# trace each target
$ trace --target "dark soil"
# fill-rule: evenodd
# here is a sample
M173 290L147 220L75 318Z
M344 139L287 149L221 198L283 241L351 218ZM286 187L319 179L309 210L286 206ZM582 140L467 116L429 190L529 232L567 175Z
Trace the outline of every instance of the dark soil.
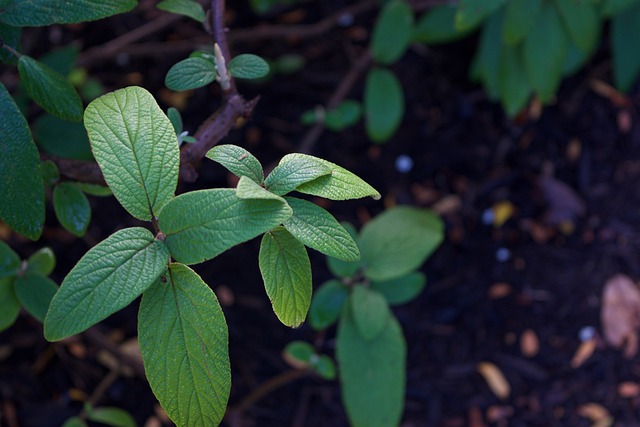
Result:
M424 293L414 301L394 310L404 329L408 347L406 405L402 426L591 426L597 421L584 415L586 404L602 405L617 426L640 426L640 395L620 395L620 383L640 383L640 363L603 343L600 320L601 296L606 279L619 272L640 278L638 234L640 229L640 131L635 96L625 108L591 90L592 80L610 81L606 44L585 70L563 83L555 104L545 108L539 118L527 113L512 121L466 77L475 42L473 38L441 47L414 46L394 67L406 92L406 114L400 131L383 146L368 142L361 124L340 133L324 132L311 152L346 167L372 184L384 195L382 201L364 200L326 204L331 213L360 227L368 218L397 203L439 209L446 223L447 240L423 268L430 280ZM296 151L307 130L298 120L302 112L326 101L364 47L375 12L357 15L352 26L333 29L313 38L291 37L245 41L232 45L234 53L251 52L270 58L293 53L306 57L307 65L295 74L276 76L260 84L241 83L240 90L246 97L261 96L253 118L224 141L245 146L271 166L284 154ZM25 313L12 328L0 334L0 426L57 427L77 412L111 370L104 361L105 348L86 335L59 345L45 342L40 325ZM319 344L322 352L333 356L335 330L320 335L307 326L291 330L280 324L270 308L257 267L257 242L252 240L195 269L221 298L229 326L233 384L230 406L234 406L264 382L290 369L280 355L287 342L300 339ZM307 376L274 391L225 425L238 426L347 427L338 384ZM80 241L62 231L50 211L43 240L32 244L12 235L12 245L25 257L42 245L52 246L59 258L53 277L58 283L89 247L133 222L113 199L91 199L95 215L86 237ZM181 100L162 88L167 69L190 52L151 49L120 59L122 66L109 56L89 65L90 72L102 80L109 90L136 82L157 94L164 108ZM158 16L158 12L144 10L89 25L61 27L62 42L51 44L48 30L30 31L32 54L37 57L42 47L80 41L83 50L99 45ZM160 425L157 404L144 378L135 375L120 375L103 393L98 405L120 407L131 412L140 425ZM233 29L283 23L301 25L312 23L345 7L348 1L309 2L260 18L250 13L243 2L230 4L229 25ZM217 107L217 89L203 89L190 93L183 113L186 129L192 131ZM136 303L99 325L98 332L117 344L136 335ZM185 19L137 44L207 39L198 25ZM499 399L476 369L480 362L491 362L504 374L512 389L507 399ZM221 168L209 163L202 166L198 182L180 189L228 186L230 179ZM596 350L579 366L570 364L588 327L595 329ZM512 216L499 227L482 220L491 208L506 200L515 208ZM330 278L323 256L311 252L315 286ZM399 155L408 155L415 163L410 173L400 173L394 164ZM577 201L565 208L566 197L555 197L554 189L567 186ZM523 347L523 336L537 336L535 351ZM362 82L355 85L348 98L362 99Z

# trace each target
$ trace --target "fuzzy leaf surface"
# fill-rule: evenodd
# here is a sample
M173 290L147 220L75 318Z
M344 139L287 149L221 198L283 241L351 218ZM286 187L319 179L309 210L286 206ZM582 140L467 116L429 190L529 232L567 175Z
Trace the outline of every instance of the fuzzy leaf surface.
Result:
M165 242L169 249L172 257L179 262L187 264L195 264L215 257L233 246L251 239L279 225L291 216L292 210L284 201L272 200L242 199L238 197L235 189L213 189L194 191L180 195L170 202L161 213L158 220L160 228L166 235Z
M195 1L191 0L163 0L155 6L159 9L173 13L183 15L191 18L199 22L205 22L206 16L203 7Z
M51 301L58 289L57 284L50 279L42 275L33 273L29 273L17 278L16 279L14 289L16 296L24 308L34 317L43 323Z
M211 61L198 57L191 57L183 60L173 65L169 70L165 78L165 84L169 89L177 91L182 91L199 88L205 86L214 81L217 74L215 66Z
M414 18L412 8L403 0L392 0L382 8L372 34L371 43L371 50L372 56L378 63L385 64L392 64L398 60L404 53L408 47L413 35L413 28Z
M91 215L91 207L85 195L78 189L66 183L61 183L54 188L53 195L53 203L56 216L64 228L71 233L78 237L83 236L89 224Z
M264 182L264 174L262 166L258 159L242 147L230 144L224 144L213 147L206 155L206 157L220 164L235 175L239 177L246 176L250 178L256 183L261 184Z
M329 212L313 203L298 198L286 197L285 199L293 211L292 215L283 225L295 238L307 246L325 254L349 262L357 261L361 258L358 246L349 233Z
M290 154L284 156L265 180L264 184L267 189L275 194L283 195L295 189L301 185L317 178L331 173L331 168L317 158L312 156L299 154Z
M264 59L256 55L250 54L241 54L231 59L228 64L228 71L231 76L244 79L255 79L265 77L269 72L269 65Z
M27 267L26 272L31 273L37 273L46 276L50 275L53 271L55 267L56 261L55 255L53 251L48 247L44 247L34 253L28 258L27 263Z
M44 197L44 188L41 176L40 159L37 148L32 139L26 120L4 85L0 83L0 142L0 180L3 184L0 193L0 218L13 230L32 240L36 240L40 237L44 223L45 210Z
M311 326L316 330L324 329L334 324L338 319L349 296L349 288L337 280L331 280L324 283L314 292L309 312L308 320Z
M85 112L85 122L94 155L114 196L130 214L141 220L149 221L160 213L163 207L173 198L177 184L179 165L179 152L176 135L168 118L162 111L151 94L143 88L132 86L103 95L90 103Z
M209 427L219 425L224 415L231 385L231 376L228 349L228 331L224 316L215 294L194 271L183 265L175 263L170 266L164 282L159 280L144 293L140 307L138 325L140 347L147 377L154 393L170 418L179 426Z
M259 255L259 265L266 291L272 304L273 310L282 323L288 326L295 327L301 324L305 319L311 302L312 290L312 281L310 261L304 245L282 227L278 227L264 234L261 243Z
M126 12L134 8L137 4L137 0L74 0L70 2L66 1L36 0L3 0L0 4L0 21L10 25L19 26L45 26L53 24L76 23L101 19L113 15Z
M59 290L51 302L50 309L46 317L44 331L46 339L56 341L83 331L93 325L126 306L141 294L167 269L169 253L163 242L156 240L149 230L137 227L118 231L88 251L65 278Z
M255 199L276 200L284 203L284 199L281 197L267 190L263 187L251 179L245 176L241 176L239 180L236 191L237 196L242 199Z
M21 305L14 292L14 278L5 278L0 280L0 331L3 331L11 326L17 318L20 310Z
M385 326L391 315L387 301L381 293L363 286L355 286L352 291L351 296L349 300L351 305L351 312L360 334L366 340L371 340L377 337Z
M372 68L366 76L364 95L365 128L368 136L373 142L380 143L384 142L391 138L400 125L403 118L405 105L404 100L404 93L401 85L394 73L387 69L383 68Z

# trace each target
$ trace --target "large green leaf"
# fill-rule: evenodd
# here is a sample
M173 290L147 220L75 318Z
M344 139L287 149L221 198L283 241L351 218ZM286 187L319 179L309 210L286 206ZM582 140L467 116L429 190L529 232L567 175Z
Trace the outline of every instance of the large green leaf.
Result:
M25 1L21 0L3 0L0 4L0 21L15 26L45 26L53 24L74 23L96 20L117 14L127 12L136 6L137 0L76 0L70 1L34 0Z
M156 283L144 293L139 311L139 341L146 373L151 388L169 417L179 426L209 427L219 425L224 415L231 385L231 377L228 350L228 332L223 313L215 295L195 272L182 264L171 264L167 275Z
M330 167L319 159L312 156L294 153L284 156L279 163L266 178L264 184L267 189L275 194L283 195L295 189L301 185L320 177L330 174L332 171Z
M183 60L173 65L169 70L165 78L165 85L170 89L177 91L181 91L193 89L205 86L215 80L217 73L214 63L206 59L198 57L191 57Z
M455 20L456 28L461 31L473 29L482 23L485 19L503 6L506 2L506 0L460 0L459 7Z
M206 16L203 7L198 2L191 0L162 0L157 4L156 8L173 13L183 15L191 18L199 22L205 22Z
M83 106L80 97L73 86L60 74L44 64L22 54L18 61L18 68L21 79L28 93L43 109L57 117L68 120L78 121L82 120Z
M322 284L314 293L309 311L308 320L311 327L317 330L324 329L332 325L336 322L342 311L343 307L349 296L349 287L337 280L331 280Z
M276 200L284 203L284 199L281 197L269 191L251 179L245 176L241 176L236 189L236 193L239 198L246 199L255 199Z
M640 72L640 56L635 53L637 49L637 42L640 38L640 2L630 8L612 18L611 46L613 61L613 71L614 83L619 90L626 92L630 90L632 86L636 81Z
M310 157L316 161L330 168L331 173L322 176L297 187L296 191L303 193L326 198L333 200L344 200L361 198L366 197L372 197L376 200L380 198L380 193L359 177L345 169L335 164L325 160L302 154L291 154L284 157Z
M17 318L19 314L21 305L14 292L14 278L5 278L0 280L0 332L11 326Z
M351 312L360 334L364 339L369 340L375 339L382 331L386 325L391 315L387 301L382 294L375 290L372 290L362 285L356 285L353 289L349 300L351 305Z
M309 247L319 251L329 256L341 259L348 262L359 261L360 253L357 245L346 229L326 210L310 202L298 198L286 197L285 199L293 211L293 215L283 223L284 227L297 239Z
M404 53L408 47L413 34L413 24L414 18L412 8L403 0L392 0L385 5L381 10L371 38L371 51L373 59L382 64L391 64L397 61Z
M247 176L257 183L262 184L264 180L264 175L262 166L258 160L253 155L243 148L235 145L227 144L214 146L206 155L206 157L222 165L238 177Z
M525 71L532 88L537 92L543 102L551 101L561 81L563 68L569 45L569 40L566 35L559 15L551 3L545 3L536 20L533 28L524 39L523 52L523 59Z
M336 352L340 373L342 397L352 427L397 427L400 422L404 405L405 382L406 344L399 324L393 316L389 317L385 326L375 339L367 340L361 335L350 308L350 304L346 304L340 320L337 335Z
M103 172L105 179L115 196L130 214L139 219L148 221L158 216L162 209L173 197L177 184L179 168L179 152L177 139L170 121L162 111L150 93L141 87L128 87L104 95L91 102L85 111L85 122L94 155Z
M24 308L39 321L43 322L50 305L50 303L58 288L55 282L46 277L36 273L28 273L16 278L14 289L16 296Z
M54 252L49 247L45 247L40 249L34 253L28 258L26 272L29 273L37 273L46 276L50 275L53 271L55 267L56 261Z
M460 39L469 34L470 30L462 31L455 28L455 16L457 12L457 5L451 4L445 4L434 7L423 14L416 22L413 39L417 41L429 44L435 44L446 43Z
M600 39L600 30L601 24L599 15L595 4L590 0L555 0L556 6L564 23L570 37L577 47L584 52L594 52Z
M262 58L256 55L250 54L241 54L231 59L227 65L229 74L234 77L245 79L255 79L264 77L268 75L270 69L268 63Z
M383 68L373 68L368 73L365 81L364 98L365 128L368 136L373 142L380 143L384 142L391 138L400 125L404 114L404 95L402 87L396 76L390 70Z
M69 184L61 183L54 188L53 195L53 203L56 216L65 229L76 236L80 237L84 235L89 224L91 215L91 208L88 200L82 191Z
M278 227L264 234L261 242L259 256L259 265L265 288L271 302L274 311L282 323L288 326L295 327L301 324L305 319L311 302L312 292L312 281L310 261L304 245L282 227Z
M394 305L403 304L410 301L419 295L426 285L426 276L420 272L414 272L402 277L397 278L384 281L372 281L370 285L371 289L378 291L384 296L390 305Z
M519 113L527 105L528 101L532 94L532 88L525 72L525 68L523 64L521 52L521 45L514 46L510 45L503 45L499 66L499 85L500 97L504 109L507 114L512 117Z
M503 27L503 39L505 43L514 45L520 42L530 31L536 21L536 18L542 7L543 0L510 0L506 6L505 17Z
M21 261L19 256L13 251L9 245L4 242L5 241L0 240L0 279L11 277L17 275L20 269L21 265Z
M32 240L37 240L41 234L44 223L45 210L44 201L44 188L41 177L39 154L30 134L27 122L5 87L0 82L0 149L0 180L2 187L0 194L0 217L10 228Z
M46 317L44 332L47 340L56 341L83 331L117 311L125 307L149 287L167 268L170 254L163 242L155 238L149 230L137 227L120 230L88 251L65 278L59 290L51 302L50 309Z
M291 208L286 203L276 200L242 199L237 196L235 189L212 189L189 192L181 195L170 202L161 213L158 221L160 228L166 235L165 242L169 248L172 257L177 261L188 264L195 264L215 257L233 246L251 239L279 225L290 217L292 213Z
M54 156L84 160L93 160L87 132L82 123L66 121L52 115L47 114L43 114L36 119L32 127L34 138L39 148L43 151Z
M388 210L379 215L365 225L362 229L358 243L361 250L362 262L365 266L364 273L369 279L380 281L403 276L421 266L429 255L433 253L443 240L443 224L441 219L433 213L427 210L404 206L400 206Z

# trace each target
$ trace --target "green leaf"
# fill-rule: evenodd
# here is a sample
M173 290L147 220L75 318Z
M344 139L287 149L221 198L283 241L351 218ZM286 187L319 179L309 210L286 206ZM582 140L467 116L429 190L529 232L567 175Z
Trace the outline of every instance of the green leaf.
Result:
M19 50L19 45L22 33L22 29L18 27L7 25L1 22L0 23L0 40L2 40L5 46L9 46L15 50ZM4 49L0 49L0 61L10 64L16 64L18 59L18 58L11 53Z
M183 130L183 123L181 115L178 109L174 108L175 107L170 107L167 111L167 115L177 135L179 135Z
M382 68L372 68L368 73L365 83L364 96L365 126L368 137L375 143L381 143L386 141L392 137L400 125L404 114L404 95L402 87L396 76L389 70Z
M360 103L354 100L345 100L336 107L326 112L324 119L324 124L327 129L338 132L356 124L360 119L362 115L362 107Z
M384 427L399 426L404 405L405 382L406 344L400 326L394 317L390 316L385 326L376 339L370 340L363 338L349 308L351 304L347 304L340 320L337 334L336 353L340 374L342 398L352 427Z
M311 156L296 153L284 156L291 159L294 157L300 158L305 157L310 157L330 168L330 173L303 184L297 187L296 191L303 193L326 198L333 200L343 200L356 199L366 197L371 197L377 200L380 198L380 193L356 175L341 167L328 161Z
M2 0L0 10L0 21L10 25L19 26L47 26L53 24L77 23L95 20L126 12L134 8L137 4L137 0L75 0L71 2L44 0Z
M281 197L267 190L258 184L250 178L243 176L239 179L237 187L237 196L242 199L253 199L276 200L284 203L284 199Z
M198 3L192 0L163 0L157 4L156 8L176 14L183 15L202 23L205 21L206 17L203 7Z
M27 263L26 273L37 273L46 276L50 275L53 271L55 267L56 261L54 252L48 247L43 247L34 253L28 258Z
M16 278L14 289L15 294L22 305L31 315L41 322L43 322L49 308L51 300L59 288L52 280L40 274L34 273L28 273Z
M596 48L600 39L600 17L596 8L592 1L588 0L555 0L555 4L571 39L579 49L585 52L593 52Z
M144 293L139 311L139 341L146 373L152 390L169 417L179 426L217 426L223 418L230 391L231 377L228 350L228 332L223 313L216 297L211 290L194 271L181 264L171 264L164 281L160 279Z
M420 272L415 272L401 277L384 281L372 281L370 285L371 289L380 292L386 299L390 305L396 305L403 304L412 300L420 294L426 285L426 276Z
M90 221L91 215L91 208L89 202L84 194L78 189L66 183L61 183L54 188L53 195L53 203L56 216L63 227L68 231L78 237L82 237L85 233Z
M148 221L158 216L162 209L173 197L177 185L179 166L179 150L176 136L169 120L159 107L151 94L143 88L133 86L103 95L90 103L85 112L85 122L94 155L113 194L128 212L138 219Z
M418 20L416 24L413 37L416 41L429 44L439 44L451 42L462 38L466 36L471 32L470 30L460 31L455 26L455 18L457 11L457 5L451 4L444 4L432 8L423 14Z
M88 420L104 424L115 427L136 427L137 425L132 416L126 411L122 409L113 407L104 407L87 411L87 418Z
M461 0L458 7L458 11L455 18L455 26L460 31L470 30L475 28L483 22L488 17L502 7L506 2L506 0Z
M322 378L326 380L334 380L336 377L336 368L334 363L332 359L325 355L320 355L315 364L312 365L312 369Z
M241 54L231 59L227 65L228 71L231 76L244 79L255 79L265 77L269 72L269 66L267 62L259 56L251 54Z
M4 242L5 241L0 240L0 279L11 277L17 275L20 269L21 265L21 261L19 256L13 251L9 245Z
M490 99L495 100L499 99L500 95L500 86L499 71L501 55L503 47L502 42L502 30L504 19L504 13L496 13L490 17L484 25L481 32L479 44L472 66L471 73L471 77L475 80L481 81Z
M285 203L275 200L247 200L239 198L234 189L212 189L189 192L181 195L170 202L161 213L158 221L160 228L166 235L165 241L173 258L181 263L194 264L215 257L233 246L251 239L277 226L290 217L292 213L291 208Z
M381 293L361 285L357 285L353 289L349 300L351 305L351 313L361 336L366 340L371 340L377 337L382 331L390 318L391 314L387 301Z
M371 51L373 59L382 64L391 64L397 61L404 54L408 47L412 37L413 33L414 16L411 7L403 0L393 0L388 3L381 9L379 17L373 30L371 41Z
M331 280L324 283L314 292L313 297L309 311L308 319L309 323L313 329L318 330L327 328L334 324L337 320L349 295L349 288L337 280Z
M626 10L632 6L637 4L639 0L604 0L601 12L603 16L607 17L611 17L617 15Z
M570 41L569 46L565 60L563 65L562 72L563 76L569 76L574 74L581 70L582 68L590 58L593 52L585 52L579 49L574 43Z
M5 330L13 325L19 314L21 306L19 301L16 296L14 290L14 282L13 278L0 279L0 332Z
M499 86L500 96L504 110L511 117L513 117L525 108L532 94L532 89L526 75L521 53L521 46L504 45L503 47L499 65Z
M272 304L273 310L281 322L287 326L296 327L305 320L310 305L312 294L312 282L310 262L304 245L282 227L278 227L265 233L261 241L259 257L259 265L266 291Z
M163 242L154 238L149 230L137 227L118 231L88 251L65 278L59 290L53 299L45 321L44 334L49 341L56 341L81 332L129 304L150 286L161 275L166 271L169 258L169 253Z
M348 262L359 261L360 253L357 245L351 236L328 211L308 201L291 197L284 198L293 210L292 216L282 224L295 238L307 246L332 257L338 258Z
M58 73L67 78L73 70L79 54L80 48L76 45L66 45L66 46L47 52L39 58L40 62L46 65ZM74 82L68 81L74 86Z
M235 145L227 144L215 146L207 153L206 157L220 164L238 177L247 176L257 183L261 185L264 181L264 175L262 166L258 160L253 155L243 148Z
M169 70L165 78L165 84L169 89L177 91L183 91L202 87L207 85L215 80L217 73L214 63L205 59L197 57L191 57L183 60L173 65Z
M552 4L545 3L532 29L524 40L523 51L523 59L525 71L532 88L537 92L543 102L549 102L556 92L561 80L563 67L569 46L569 41L566 35L559 16Z
M108 188L100 185L81 182L68 182L67 185L74 187L86 194L98 197L104 197L113 195L112 191Z
M518 44L531 30L542 7L542 0L510 0L506 6L505 17L503 27L503 39L505 43L512 45Z
M297 188L301 185L331 173L332 169L320 159L312 156L294 153L294 154L285 155L265 180L264 184L266 189L277 195L283 195Z
M63 158L69 158L81 160L93 160L87 132L82 123L76 122L70 122L48 114L43 114L34 121L33 128L34 138L39 148L46 153Z
M32 139L26 120L4 86L0 83L0 141L0 182L2 182L2 191L0 191L0 218L13 230L32 240L36 240L40 237L44 223L45 210L44 201L44 188L41 177L39 153Z
M640 56L634 53L637 48L636 43L640 36L640 3L638 3L631 8L617 15L612 19L611 40L612 46L611 46L613 61L613 74L615 86L621 91L625 92L629 91L637 79L640 68Z
M370 221L363 227L359 240L363 264L365 265L364 274L372 280L381 281L400 277L409 273L421 266L440 244L444 237L442 220L432 212L427 210L404 206L400 206L387 210Z
M22 54L18 61L18 68L21 80L23 82L27 92L43 109L57 117L68 120L78 121L82 120L83 106L80 97L73 86L63 76L44 64Z
M288 343L283 352L283 357L290 365L298 369L304 369L310 366L312 358L317 357L315 349L311 344L303 341L294 341L289 343Z
M62 427L87 427L87 424L81 418L77 417L73 417L66 420Z
M59 171L55 163L49 160L46 160L41 163L41 173L43 185L47 187L54 185L60 178Z

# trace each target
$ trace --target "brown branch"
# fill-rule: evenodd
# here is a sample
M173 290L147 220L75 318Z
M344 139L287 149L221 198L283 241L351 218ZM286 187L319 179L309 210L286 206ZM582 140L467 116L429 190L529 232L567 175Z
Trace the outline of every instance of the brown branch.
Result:
M78 160L61 158L45 154L41 154L41 160L49 160L55 163L61 175L72 180L101 185L105 186L106 184L104 177L97 163L93 161Z

